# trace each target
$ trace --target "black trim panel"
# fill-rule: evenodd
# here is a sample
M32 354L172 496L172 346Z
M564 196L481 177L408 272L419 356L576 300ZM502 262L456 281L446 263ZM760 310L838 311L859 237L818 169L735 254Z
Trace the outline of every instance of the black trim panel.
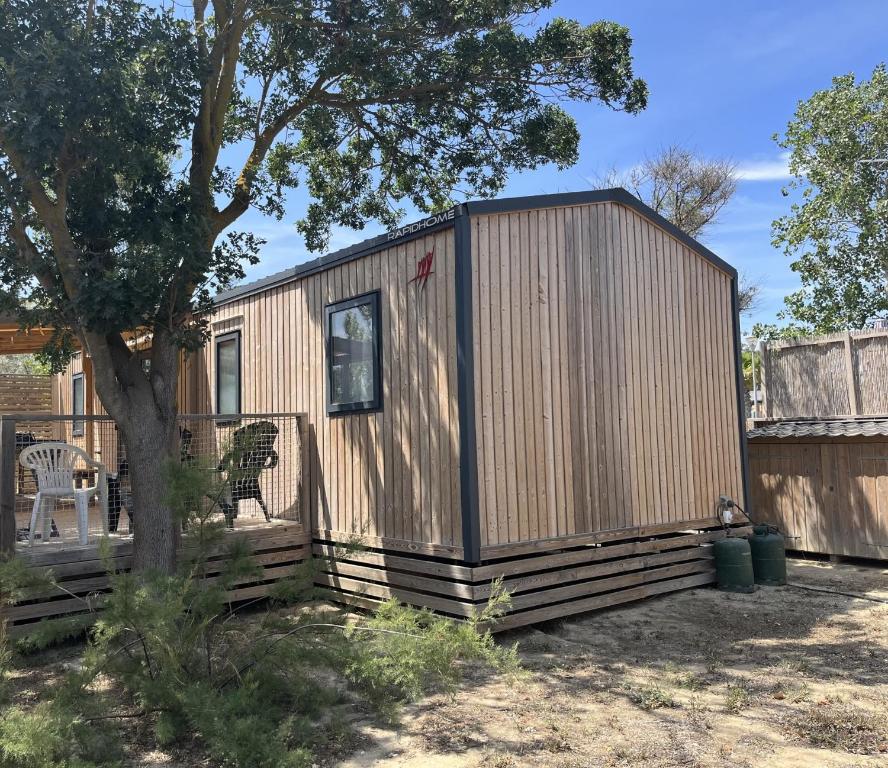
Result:
M86 403L85 374L81 372L72 375L72 415L82 416L86 414L85 409ZM80 420L72 419L72 437L82 437L85 433L85 420ZM80 383L82 402L80 414L76 414L75 410L76 396L76 384L79 380Z
M460 500L462 527L462 541L464 562L476 564L481 562L480 545L480 510L478 490L477 450L475 411L475 401L473 339L471 234L469 214L464 207L460 207L455 226L456 287L455 298L457 311L456 320L459 443Z
M374 290L351 298L331 303L326 305L324 319L325 347L326 412L328 416L341 416L382 411L383 406L382 387L383 368L381 335L382 331L380 291ZM373 316L373 351L375 367L373 385L374 391L372 400L362 402L336 403L332 402L332 334L330 325L332 314L369 303L371 304Z
M750 507L751 503L750 496L748 464L748 446L746 428L745 403L745 387L743 373L741 334L739 312L738 280L736 273L732 280L732 288L731 305L734 336L737 400L740 441L741 469L745 511L752 513Z

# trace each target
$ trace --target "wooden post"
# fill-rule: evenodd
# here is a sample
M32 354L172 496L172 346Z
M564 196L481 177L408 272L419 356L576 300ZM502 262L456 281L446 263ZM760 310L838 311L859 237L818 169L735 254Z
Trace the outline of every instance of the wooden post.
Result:
M15 553L16 531L17 527L15 516L15 482L16 466L15 447L16 421L6 416L0 416L0 557L10 556Z
M298 456L297 469L297 498L299 521L303 527L310 526L307 512L308 490L306 484L306 472L308 456L308 416L305 412L296 415L296 423L295 438L297 442L296 451Z
M857 392L856 381L852 348L852 338L850 332L846 332L844 341L846 377L849 401L852 416L858 416L860 413L859 400Z
M771 401L768 395L768 381L770 374L770 349L767 343L761 344L760 361L760 369L761 391L764 408L764 416L768 419L772 418L772 406Z
M84 390L84 414L91 416L95 414L95 396L94 373L92 361L91 357L84 351L83 356ZM95 423L92 419L85 420L84 428L85 448L91 458L95 459L100 458L104 461L104 457L96 457L95 430Z

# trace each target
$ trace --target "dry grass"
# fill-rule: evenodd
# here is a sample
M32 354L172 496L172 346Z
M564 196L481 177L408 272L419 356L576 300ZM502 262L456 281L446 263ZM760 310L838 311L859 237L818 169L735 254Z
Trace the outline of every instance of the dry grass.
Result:
M821 748L836 750L857 754L873 754L888 753L888 717L881 713L869 711L850 703L835 701L823 700L809 707L804 711L787 719L787 727L791 734Z

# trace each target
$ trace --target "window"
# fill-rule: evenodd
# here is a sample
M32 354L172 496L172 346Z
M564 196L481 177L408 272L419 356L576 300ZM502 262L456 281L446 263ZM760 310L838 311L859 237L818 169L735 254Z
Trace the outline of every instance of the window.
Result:
M72 378L72 414L75 416L81 416L85 414L85 404L84 373L77 373ZM76 419L72 421L72 436L84 436L85 421Z
M326 306L327 361L327 413L331 414L378 410L382 406L381 387L381 362L379 292L375 292Z
M216 394L217 414L240 414L241 404L241 397L240 332L236 331L216 337Z

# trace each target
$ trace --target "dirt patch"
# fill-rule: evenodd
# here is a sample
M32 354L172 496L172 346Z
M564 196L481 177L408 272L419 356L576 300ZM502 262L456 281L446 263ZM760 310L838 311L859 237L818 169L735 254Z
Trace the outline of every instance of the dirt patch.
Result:
M751 595L727 594L711 589L698 589L501 635L500 643L518 644L526 672L514 680L469 669L457 694L432 696L406 709L397 726L383 726L352 704L331 719L339 726L320 741L317 768L592 768L810 768L864 768L888 765L888 604L790 586L762 589ZM888 600L888 569L794 561L790 565L791 583ZM180 744L163 751L155 750L148 722L129 721L122 734L129 768L190 768L209 764L197 744ZM11 680L19 703L33 702L49 694L65 669L77 664L82 647L71 645L36 657Z
M888 604L792 587L762 589L751 595L726 594L710 589L693 590L632 605L501 635L501 642L518 643L528 674L517 680L471 678L454 697L434 696L407 710L398 728L380 728L368 722L355 725L369 740L360 752L334 764L340 768L484 768L626 766L650 768L692 767L857 768L888 765L888 751L882 717L888 709ZM790 562L790 581L794 584L888 599L888 569L797 561Z

